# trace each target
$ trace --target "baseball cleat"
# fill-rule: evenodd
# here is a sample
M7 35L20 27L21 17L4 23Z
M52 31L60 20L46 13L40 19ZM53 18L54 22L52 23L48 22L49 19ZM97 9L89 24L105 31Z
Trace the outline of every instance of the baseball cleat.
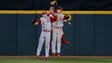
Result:
M59 58L60 57L60 53L57 53L57 58Z
M54 53L52 53L52 57L56 56L56 54Z
M36 56L37 60L39 57L37 54Z
M44 60L47 61L48 59L48 57L44 57Z
M70 42L68 41L64 41L63 44L66 45L70 44Z

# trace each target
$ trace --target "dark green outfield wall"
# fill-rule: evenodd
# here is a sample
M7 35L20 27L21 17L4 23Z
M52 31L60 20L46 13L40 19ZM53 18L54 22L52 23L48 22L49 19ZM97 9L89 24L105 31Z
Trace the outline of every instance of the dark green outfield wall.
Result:
M89 14L74 14L76 15L72 15L72 21L71 19L72 25L73 26L69 26L69 25L65 23L64 30L66 39L72 42L71 43L70 45L63 45L62 48L62 55L81 55L79 56L90 55L88 56L95 55L108 56L112 55L112 15L107 15ZM32 14L28 15L20 15L22 14L14 15L8 15L4 14L6 15L0 15L0 55L35 55L36 49L38 44L38 40L41 30L40 31L41 26L34 27L31 22L32 18L32 17L36 16ZM41 15L37 15L38 19L40 16Z

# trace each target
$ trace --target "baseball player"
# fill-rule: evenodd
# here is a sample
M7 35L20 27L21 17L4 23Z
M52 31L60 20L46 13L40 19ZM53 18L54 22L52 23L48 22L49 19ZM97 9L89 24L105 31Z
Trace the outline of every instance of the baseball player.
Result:
M50 16L53 17L51 16L56 16L57 15L57 11L53 9L56 9L54 7L58 4L57 1L58 0L51 0L50 5L51 5L50 10ZM70 44L70 42L66 40L64 36L64 31L61 38L62 43L66 45L66 44ZM66 20L70 18L69 17L68 15L64 16L66 17ZM68 22L68 24L72 25L71 24L71 23ZM55 18L55 20L56 20L56 19Z
M41 34L39 40L39 42L36 55L37 59L39 57L42 47L44 43L45 40L45 56L44 60L48 60L49 52L49 50L50 46L49 48L50 44L50 40L51 36L50 38L51 34L51 25L52 17L47 16L47 12L42 12L42 17L35 22L34 21L34 25L36 25L41 24L42 28L41 31L42 29Z
M59 58L61 50L60 47L61 49L61 41L62 39L64 44L69 44L69 42L65 41L64 37L63 28L63 22L67 22L66 19L67 17L66 16L62 14L62 10L64 10L60 7L58 7L57 12L55 15L57 16L57 17L56 21L52 23L52 28L53 26L52 33L52 56L53 56L57 55ZM57 44L57 49L56 47ZM56 41L57 41L57 42L56 43Z

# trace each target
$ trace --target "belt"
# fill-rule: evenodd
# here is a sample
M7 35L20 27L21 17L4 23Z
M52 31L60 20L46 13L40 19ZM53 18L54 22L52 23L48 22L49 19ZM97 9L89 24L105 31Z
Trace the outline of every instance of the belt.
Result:
M53 27L56 29L62 29L62 27Z
M43 30L41 31L47 32L51 32L51 30Z

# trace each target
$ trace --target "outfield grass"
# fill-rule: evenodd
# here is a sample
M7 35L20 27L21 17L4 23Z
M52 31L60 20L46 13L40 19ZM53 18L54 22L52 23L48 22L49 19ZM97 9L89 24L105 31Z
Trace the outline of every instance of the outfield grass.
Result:
M33 57L2 57L4 58L0 58L0 63L112 63L112 58L49 58L49 60L48 61L44 61L42 57L38 59L37 59Z

